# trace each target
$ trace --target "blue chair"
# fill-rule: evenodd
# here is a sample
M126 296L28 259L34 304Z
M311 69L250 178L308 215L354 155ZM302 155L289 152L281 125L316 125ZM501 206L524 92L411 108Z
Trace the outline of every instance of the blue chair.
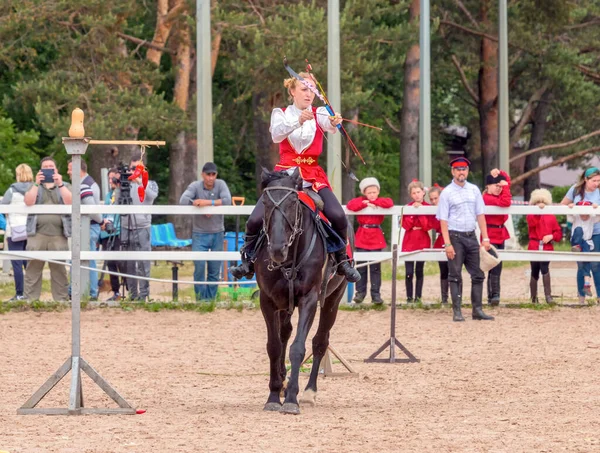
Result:
M161 228L162 225L151 225L151 247L164 247L168 246L166 239L165 241L165 236Z
M174 227L173 223L163 224L157 225L157 237L164 245L168 247L179 248L185 247L191 245L192 241L191 239L183 240L177 238Z

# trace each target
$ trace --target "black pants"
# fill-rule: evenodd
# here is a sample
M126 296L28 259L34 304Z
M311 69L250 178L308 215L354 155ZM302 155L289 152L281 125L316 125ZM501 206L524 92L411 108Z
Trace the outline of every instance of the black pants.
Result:
M451 243L456 254L454 259L448 261L449 273L448 277L453 304L461 302L462 294L461 295L462 281L462 267L463 263L471 277L472 286L471 291L471 302L474 307L481 307L482 303L483 283L485 276L483 272L480 268L479 243L474 232L463 232L449 231Z
M380 295L381 279L381 263L375 263L368 266L362 266L357 269L361 276L361 280L356 283L356 288L357 294L366 295L368 279L368 273L370 273L371 281L370 289L372 298ZM360 248L356 248L356 252L374 252L383 251L383 249L379 250L369 250Z
M105 238L101 239L102 250L107 251L120 251L120 239L118 235L113 237ZM124 263L121 261L107 261L107 267L109 271L114 272L125 273L126 269ZM116 293L120 293L120 280L119 276L109 274L111 286L111 290Z
M488 278L493 275L496 276L500 277L501 276L502 268L502 260L498 265L491 269L488 274ZM493 244L494 247L498 250L504 250L505 246L504 242L500 244Z
M443 261L438 262L438 263L440 271L440 279L443 280L448 280L449 270L448 262L444 261Z
M531 277L535 279L536 281L539 280L540 270L542 275L548 274L549 270L549 262L530 262L531 270Z
M332 225L334 229L344 241L347 239L347 228L348 222L344 211L336 197L329 188L323 188L318 193L324 203L324 213ZM263 225L264 207L262 196L256 203L256 205L247 222L246 227L247 233L252 236L257 235L260 231Z

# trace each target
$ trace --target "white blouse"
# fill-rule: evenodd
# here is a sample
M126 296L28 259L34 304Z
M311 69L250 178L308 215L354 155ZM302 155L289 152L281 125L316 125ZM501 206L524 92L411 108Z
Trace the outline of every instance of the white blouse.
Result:
M299 118L301 114L301 110L294 105L289 105L284 112L281 108L275 108L272 113L271 119L270 130L272 137L274 143L280 143L288 137L296 153L300 154L312 144L317 129L316 120L321 128L326 132L335 133L337 128L331 125L329 118L330 116L325 107L318 107L317 112L316 119L309 120L300 125ZM312 109L312 105L307 108Z

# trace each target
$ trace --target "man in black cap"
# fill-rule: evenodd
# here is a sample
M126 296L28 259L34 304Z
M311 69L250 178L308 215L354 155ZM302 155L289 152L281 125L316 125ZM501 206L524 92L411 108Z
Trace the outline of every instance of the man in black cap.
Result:
M462 287L462 269L463 263L471 276L472 286L471 292L472 318L476 320L493 320L494 318L485 314L482 309L483 284L485 277L480 267L480 246L475 233L476 224L478 224L482 234L482 245L486 250L490 250L490 241L488 236L484 213L484 204L482 196L476 185L467 182L470 161L463 157L459 157L450 162L453 179L451 183L445 187L440 196L436 217L440 222L445 251L448 259L449 273L448 279L450 284L454 321L464 321L461 311Z
M211 162L207 162L202 169L202 180L191 183L180 198L180 205L193 205L199 207L212 206L231 205L231 195L226 183L222 180L217 178L217 166ZM222 251L224 239L224 215L194 215L193 224L192 251ZM222 262L216 261L202 261L195 261L194 281L218 282ZM194 287L197 300L214 300L217 293L217 285L196 284ZM208 267L208 275L205 274Z

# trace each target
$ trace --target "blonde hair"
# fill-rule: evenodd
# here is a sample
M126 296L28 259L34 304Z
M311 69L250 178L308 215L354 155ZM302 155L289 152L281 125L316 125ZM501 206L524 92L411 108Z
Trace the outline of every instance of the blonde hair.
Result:
M424 191L424 186L422 182L417 180L413 180L408 186L408 190L409 194L411 194L413 189L418 188Z
M552 197L551 192L546 189L537 189L532 192L529 203L531 205L536 205L540 203L543 203L547 205L552 205Z
M432 193L436 193L441 194L442 188L434 185L435 186L430 187L428 193L430 196Z
M33 174L32 170L30 166L26 164L20 164L15 168L16 178L17 182L33 182Z
M296 88L300 82L299 80L293 77L291 77L284 80L284 87L288 90L288 95L289 100L292 100L291 90ZM300 72L299 75L306 80L311 83L316 87L316 80L311 74L304 72Z

